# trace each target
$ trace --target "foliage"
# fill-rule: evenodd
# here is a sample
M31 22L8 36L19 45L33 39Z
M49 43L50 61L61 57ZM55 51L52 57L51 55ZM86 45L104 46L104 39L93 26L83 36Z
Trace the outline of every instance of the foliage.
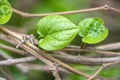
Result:
M77 27L76 25L75 25L67 19L61 16L57 15L52 15L45 17L40 20L37 25L38 26L38 30L37 31L41 38L42 37L44 38L40 39L39 44L40 47L46 50L59 50L65 47L70 44L75 37L78 32L80 36L84 38L81 40L85 43L87 43L92 44L97 43L103 40L107 37L108 33L108 29L104 27L104 23L102 19L94 17L95 18L88 18L81 21L80 22ZM78 31L79 29L79 33Z
M79 34L82 38L83 36L82 41L85 43L92 44L97 43L105 39L108 35L108 30L109 29L105 28L103 20L99 18L95 17L93 18L88 18L81 21L80 22L78 25L80 29L79 30Z
M11 6L7 0L0 0L0 24L4 24L9 21L10 18L12 14L12 10Z
M78 27L71 22L65 18L61 16L55 15L50 15L52 16L48 16L43 18L39 21L37 25L38 25L38 31L37 31L41 38L42 37L43 37L39 42L40 47L47 50L59 50L70 44L72 40L73 40L76 35L78 31Z

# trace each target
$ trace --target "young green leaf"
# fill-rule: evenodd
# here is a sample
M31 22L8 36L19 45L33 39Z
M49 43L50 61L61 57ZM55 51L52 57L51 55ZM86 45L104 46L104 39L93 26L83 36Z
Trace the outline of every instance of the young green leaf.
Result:
M40 36L40 37L44 37L39 41L39 46L44 49L47 50L52 50L50 51L55 50L59 50L65 47L71 43L71 42L74 38L78 32L79 28L78 30L78 27L71 22L69 20L62 16L56 15L49 15L51 16L47 16L43 18L39 21L37 25L38 27L37 31Z
M0 24L5 24L7 21L8 23L8 21L10 18L12 14L12 8L8 1L6 0L0 0Z
M108 30L104 25L104 23L102 19L95 17L93 18L88 18L81 21L80 22L78 25L79 27L79 34L82 38L83 36L82 40L84 43L93 44L97 43L104 40L108 35Z

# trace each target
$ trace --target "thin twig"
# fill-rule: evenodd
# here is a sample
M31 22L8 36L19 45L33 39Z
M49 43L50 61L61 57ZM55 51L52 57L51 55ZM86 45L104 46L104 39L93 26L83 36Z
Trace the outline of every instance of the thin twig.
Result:
M104 66L101 66L89 79L87 80L91 80L99 74L104 68Z
M13 76L7 71L6 72L5 66L4 68L0 68L0 72L9 80L15 80Z
M110 43L98 46L92 47L88 47L88 49L92 49L95 50L93 49L98 50L119 50L120 48L120 42L113 42L115 43ZM80 46L72 45L70 45L66 48L76 49L80 49Z
M7 42L12 44L13 45L17 45L15 43L10 40L12 39L8 39L5 35L1 34L0 35L0 39Z
M47 64L46 64L51 66L51 64L53 64L53 63L51 63L51 61L55 62L61 65L61 66L72 72L79 75L81 75L87 78L90 76L82 72L77 70L71 67L68 65L50 56L49 56L43 52L41 51L37 47L28 42L26 43L27 44L27 46L23 44L20 47L21 47L24 49L28 52L31 53L34 56L40 60ZM19 44L22 38L21 38L21 36L19 36L17 34L14 34L15 33L3 27L0 27L0 30L6 33L6 34L8 34L14 37L14 38L19 39L15 41ZM28 46L30 46L29 48ZM17 41L20 40L20 41ZM31 49L31 48L33 48ZM33 49L35 49L33 50ZM35 51L35 50L37 50ZM38 51L36 52L36 51ZM40 55L40 54L42 54ZM43 57L43 56L45 56ZM48 59L50 59L48 60ZM47 58L47 59L46 59ZM50 61L49 61L50 60Z
M66 66L66 64L64 65L64 63L61 63L60 61L48 55L44 55L45 53L43 51L41 51L36 47L30 43L32 43L26 42L27 46L23 44L21 45L22 48L28 51L27 51L36 57L41 60L40 58L40 55L38 53L40 53L41 55L44 56L45 58L50 59L50 60L58 63L63 66L65 68L69 70L72 72L76 73L77 74L81 75L82 74L82 76L84 76L88 78L89 77L89 75L86 76L86 74L83 73L79 73L79 71L76 71L76 70L70 67ZM22 38L19 36L19 37L17 37L18 35L15 34L13 35L13 33L10 31L4 28L0 28L4 32L8 33L9 35L14 36L14 38L16 38L20 40ZM119 59L119 57L115 57L115 59L118 58ZM20 41L17 40L18 44ZM33 52L35 50L35 51L37 51L37 52ZM37 54L37 55L34 55L34 54ZM93 61L96 61L96 60L93 60ZM32 49L34 49L33 51ZM30 46L28 47L28 46ZM31 48L33 48L31 49ZM35 53L33 54L33 53ZM102 59L104 59L102 58ZM113 60L115 60L113 59ZM75 70L75 72L74 71ZM109 60L109 59L108 59ZM103 61L103 60L102 61Z
M61 12L49 13L38 14L34 14L23 12L13 8L13 12L20 15L24 17L41 17L49 15L54 15L52 14L57 15L64 15L68 14L66 15L71 14L75 14L85 12L91 12L96 11L105 10L103 9L107 6L102 6L100 7L92 8L80 10L70 11Z
M104 50L116 50L120 49L120 42L116 42L114 43L106 44L94 47L93 49Z
M111 7L107 5L108 10L113 12L120 13L120 9L118 9Z
M28 62L36 60L36 58L32 56L23 58L13 59L9 59L1 61L0 62L0 66L4 66L2 65L8 66L12 65L17 64Z
M25 63L23 64L29 68L29 70L34 70L47 71L48 73L49 70L47 66L45 65L35 64ZM71 73L67 70L59 66L58 69L58 71L68 74L69 74Z
M51 70L55 78L55 80L61 80L60 76L58 72L58 64L56 63L54 63L54 65L50 67L49 66L49 70Z
M54 77L55 75L55 80L61 80L61 78L59 74L57 69L53 71L52 70Z
M8 46L1 44L0 43L0 48L6 49L13 52L24 55L25 54L26 54L28 53L23 50L18 49Z
M65 62L74 63L78 64L78 63L82 64L91 65L99 65L104 63L108 63L118 61L120 61L120 57L115 57L101 58L93 58L82 56L78 55L80 56L67 55L67 54L63 56L56 54L58 55L52 54L53 55L48 54L51 56L56 57L56 58L61 60ZM36 60L36 58L31 56L30 57L26 57L18 59L10 59L3 61L0 62L0 65L11 65L21 63L25 62L23 63Z
M117 61L119 61L120 59L119 57L114 57L100 58L93 58L81 56L68 56L70 55L66 56L62 56L58 55L57 56L51 55L49 56L53 56L63 61L73 63L77 63L86 64L91 65L89 64L95 65L99 65L105 63ZM75 49L77 47L76 45ZM74 48L73 47L73 49L74 49ZM114 55L114 54L113 53L113 55Z
M30 45L32 46L32 49L25 45L24 44L20 46L26 50L26 51L30 53L37 58L42 61L44 60L45 58L43 58L40 54L44 55L44 57L46 57L48 59L50 59L50 61L56 62L62 66L63 67L72 72L76 74L81 75L85 77L89 77L89 75L87 75L82 72L77 70L62 62L52 57L47 55L43 52L39 51L39 53L34 51L35 50L31 50L34 49L36 50L35 48L37 48L37 50L38 52L39 49L36 47L31 44ZM45 63L47 62L45 59ZM52 58L52 59L51 60L51 58ZM49 63L49 65L50 65L50 64ZM53 63L53 65L54 65L54 64ZM51 66L52 66L52 65L51 64Z
M81 52L92 52L102 54L110 56L120 56L120 53L119 52L115 52L105 51L92 49L82 49L78 48L80 49L76 48L65 48L67 49L63 49L63 51L72 51L76 52L74 51Z
M29 47L23 44L19 46L28 52L31 53L34 56L41 61L44 62L45 64L47 64L48 68L54 67L54 63L40 55L41 55ZM16 39L13 38L13 40L15 40L19 45L20 41ZM52 71L53 74L55 78L58 78L54 75L54 72ZM33 54L34 54L34 55ZM57 73L56 73L57 74Z
M49 55L55 57L65 62L69 62L69 63L77 63L78 64L80 63L80 64L91 65L92 64L92 65L99 65L104 63L109 63L109 62L119 61L120 59L119 57L93 58L91 57L78 56L78 55L77 56L73 56L73 55L64 55L64 56L61 56L61 55L55 55L55 54ZM25 52L21 50L20 52ZM87 50L86 48L85 50ZM59 54L61 54L60 52ZM68 54L70 54L68 53ZM6 38L5 38L6 39ZM74 49L74 48L73 49ZM79 49L78 49L79 50ZM58 52L58 51L57 51ZM57 54L58 54L58 53ZM63 53L62 53L63 54ZM65 54L65 53L64 53ZM114 54L113 55L114 55Z
M109 57L99 58L101 57L97 58L94 58L88 57L77 55L78 56L68 55L64 56L60 55L56 54L58 55L52 54L52 56L65 62L73 63L77 63L78 65L78 63L83 64L95 65L99 65L104 63L108 63L118 61L120 61L120 56L113 57Z
M109 6L107 5L103 5L105 6L102 6L94 8L84 9L80 10L68 11L62 12L48 13L35 14L24 12L18 10L13 8L13 12L20 15L20 16L27 17L41 17L51 15L62 15L75 14L86 12L90 12L101 11L109 11L113 12L120 13L120 10Z
M21 72L25 73L28 72L28 69L22 64L17 64L15 65ZM0 51L0 56L1 56L6 59L13 59L13 58L4 52L2 51Z
M91 77L87 80L93 80L101 71L107 67L109 67L113 65L118 64L120 63L120 61L115 61L117 62L103 64Z

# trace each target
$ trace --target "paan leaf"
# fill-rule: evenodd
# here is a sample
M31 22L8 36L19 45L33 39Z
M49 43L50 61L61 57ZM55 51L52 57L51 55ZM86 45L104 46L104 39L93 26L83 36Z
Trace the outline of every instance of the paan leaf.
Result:
M74 38L78 32L79 28L78 30L78 27L71 22L69 20L62 16L56 15L49 15L51 16L47 16L43 18L39 21L37 25L38 27L37 31L40 36L40 37L44 37L39 41L39 46L44 49L47 50L52 50L50 51L55 50L59 50L65 47L71 43L71 42Z
M79 34L82 38L83 36L82 40L84 43L93 44L97 43L104 40L108 35L108 30L104 25L104 23L102 19L95 17L91 18L88 18L81 21L80 22L78 25L79 29Z
M8 21L10 18L12 14L12 8L8 1L6 0L0 0L0 24L5 24L7 21L8 23Z

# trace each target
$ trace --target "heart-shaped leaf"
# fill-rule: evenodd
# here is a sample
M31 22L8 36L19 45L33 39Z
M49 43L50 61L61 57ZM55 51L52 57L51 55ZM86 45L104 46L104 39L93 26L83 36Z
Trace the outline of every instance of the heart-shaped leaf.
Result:
M80 22L78 25L79 27L79 34L82 38L83 36L82 40L84 43L93 44L97 43L104 40L108 35L108 30L104 25L104 23L102 19L95 17L93 18L88 18L81 21Z
M69 20L62 16L56 15L49 15L51 16L47 16L43 18L39 21L37 25L38 27L37 31L40 36L40 37L44 37L39 41L39 46L44 49L47 50L52 50L50 51L55 50L59 50L65 47L71 43L71 42L74 38L78 32L79 28L78 30L78 27L71 22Z
M0 24L5 24L7 21L8 23L8 21L10 18L12 14L12 8L8 1L6 0L0 0Z

